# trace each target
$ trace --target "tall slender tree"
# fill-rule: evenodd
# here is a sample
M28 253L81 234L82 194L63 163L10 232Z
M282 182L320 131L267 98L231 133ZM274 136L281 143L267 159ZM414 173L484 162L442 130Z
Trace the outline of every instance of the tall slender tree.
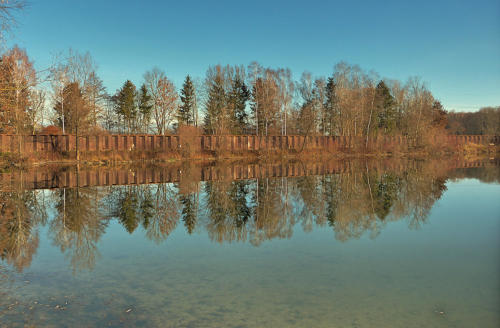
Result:
M181 101L181 105L179 107L178 117L178 121L179 125L194 125L195 112L196 108L195 89L191 77L187 75L184 82L180 97Z
M323 124L324 124L323 128L329 135L333 135L339 133L337 124L336 120L338 119L338 99L336 95L336 86L335 81L333 77L329 77L327 81L326 88L325 92L326 100L324 104L324 119Z
M191 235L195 229L197 222L197 218L195 204L195 193L190 194L180 195L180 202L183 206L182 213L182 221L183 221L187 231Z
M231 110L231 128L233 133L242 133L248 125L248 115L246 111L246 106L247 102L250 98L250 93L243 80L237 75L234 79L232 83L232 88L230 93L228 97L228 104Z
M117 93L115 100L116 106L115 108L116 112L122 119L127 128L127 132L130 133L135 125L134 122L137 116L136 95L136 88L134 84L128 79Z
M396 110L394 104L394 99L384 81L380 81L376 86L375 95L375 102L374 100L375 111L377 114L378 128L383 129L384 133L392 133L396 126Z
M151 102L151 97L149 93L145 84L143 84L140 89L138 97L138 112L140 116L140 119L142 132L146 133L149 132L149 126L151 121L151 117L152 111L153 106Z
M95 71L91 71L86 82L82 91L87 101L90 108L91 121L92 127L96 128L103 114L103 105L106 95L106 89L104 85L102 80L98 77Z
M222 74L218 73L212 80L207 82L209 85L209 92L207 101L205 111L204 121L205 131L210 134L218 134L222 133L225 129L226 95L224 84L224 80Z

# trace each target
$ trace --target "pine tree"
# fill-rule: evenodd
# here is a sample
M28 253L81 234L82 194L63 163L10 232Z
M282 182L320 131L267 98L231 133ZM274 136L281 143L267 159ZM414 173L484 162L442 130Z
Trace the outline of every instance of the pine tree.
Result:
M399 180L392 174L383 174L378 183L378 189L377 187L374 194L375 204L374 209L376 213L380 220L384 220L388 215L393 205L397 198L397 193L400 186Z
M181 96L180 96L182 104L179 108L178 115L178 119L179 125L194 125L195 113L195 91L194 86L191 79L189 75L187 75L182 88L181 92Z
M324 200L326 204L326 218L330 227L335 227L336 222L338 213L339 200L338 193L340 189L338 185L338 177L334 175L329 175L324 183L324 195L325 199Z
M208 99L206 106L206 110L204 120L204 124L206 133L211 134L221 133L224 128L225 122L224 114L226 105L226 94L224 88L222 77L218 76L214 79L212 84L210 85Z
M396 116L395 101L388 88L383 81L380 81L376 87L374 107L377 114L378 123L378 127L384 130L385 133L392 133L396 126Z
M187 230L188 234L193 234L192 233L195 229L197 221L196 213L195 209L194 194L192 195L181 195L180 197L180 201L183 206L182 213L182 220Z
M234 133L242 133L245 129L247 125L247 121L248 115L246 111L246 104L250 97L250 93L244 82L237 75L232 84L232 88L231 92L229 96L229 105L231 109L231 115L230 120L232 129Z
M333 135L340 132L337 129L337 125L338 115L337 111L338 107L338 99L336 93L336 85L333 77L329 77L326 86L326 93L325 91L326 100L324 106L324 115L325 115L323 123L325 125L321 128L327 131L329 135Z
M155 209L155 205L152 194L151 189L144 189L144 193L142 195L141 203L139 209L140 207L140 212L142 220L142 224L145 229L147 229L148 228L152 218L154 217L156 208Z
M224 206L226 197L226 191L222 182L218 181L213 181L215 182L206 183L204 189L206 196L206 208L208 212L208 216L211 225L216 226L224 225L226 221L226 217L228 216L228 208Z
M134 84L129 80L127 80L122 87L118 92L115 98L116 106L116 113L121 116L123 120L127 127L129 133L131 132L135 118L137 117L136 96L136 88Z
M263 90L266 90L266 85L262 78L258 77L256 80L252 88L251 97L251 102L250 106L252 115L252 119L255 121L255 125L257 134L262 135L267 135L267 120L265 100L264 94Z
M248 205L247 198L249 192L248 187L248 182L244 181L233 181L228 194L233 205L231 215L235 223L236 227L240 228L244 227L250 218L251 214L251 210Z
M140 89L138 97L139 99L138 109L141 117L142 128L143 132L148 132L149 125L151 120L151 114L153 106L151 103L151 97L149 94L145 84L143 84Z
M130 234L133 233L138 226L139 222L138 214L137 210L138 206L138 201L137 196L135 192L128 190L119 200L118 218L121 223Z
M432 118L433 116L432 124L433 126L438 127L443 129L447 127L448 121L447 117L448 115L447 111L445 110L440 101L437 100L433 102L432 109Z

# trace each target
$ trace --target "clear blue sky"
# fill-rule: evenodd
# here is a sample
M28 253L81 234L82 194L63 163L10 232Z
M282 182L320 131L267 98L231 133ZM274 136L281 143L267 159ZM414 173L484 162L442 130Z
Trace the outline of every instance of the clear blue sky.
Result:
M330 75L335 63L342 60L376 71L383 77L405 80L410 76L420 76L447 109L473 110L483 106L500 105L500 0L482 0L360 1L272 1L208 1L104 1L30 0L30 6L19 18L21 25L9 43L16 43L26 49L38 68L46 67L54 53L66 50L70 47L81 52L89 51L100 66L98 72L110 92L114 92L127 78L138 84L142 83L142 74L154 66L161 67L179 88L186 74L203 77L208 66L215 64L248 64L255 60L266 66L291 68L296 79L305 69L316 75Z

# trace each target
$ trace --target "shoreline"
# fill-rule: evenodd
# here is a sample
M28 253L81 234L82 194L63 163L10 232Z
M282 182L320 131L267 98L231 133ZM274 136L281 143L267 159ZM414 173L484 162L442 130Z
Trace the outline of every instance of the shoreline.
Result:
M0 153L0 171L12 169L26 169L51 165L69 166L110 167L125 165L143 164L154 165L163 165L187 162L193 163L214 162L269 162L292 161L303 161L308 162L313 161L336 160L368 159L383 160L390 159L398 160L403 159L426 160L461 158L470 160L485 159L495 159L500 158L500 146L494 146L493 148L477 147L456 152L444 151L433 152L424 150L409 152L335 152L309 151L301 153L266 152L239 154L223 154L219 155L209 154L204 154L200 156L186 157L175 156L167 157L162 154L156 158L145 157L133 159L124 159L119 156L106 157L97 159L95 154L80 154L81 160L67 158L47 159L38 159L18 157L17 154Z

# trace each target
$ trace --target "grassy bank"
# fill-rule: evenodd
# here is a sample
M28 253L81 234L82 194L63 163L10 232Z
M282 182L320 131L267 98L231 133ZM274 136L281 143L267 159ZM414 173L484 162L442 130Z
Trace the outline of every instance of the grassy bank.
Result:
M75 152L48 153L35 153L25 157L23 154L6 152L0 153L0 170L5 170L9 168L18 168L55 163L67 164L112 165L123 163L145 162L158 163L167 163L179 161L208 161L221 160L274 161L295 159L300 160L316 160L337 159L359 157L382 158L392 157L399 158L404 157L433 158L458 156L470 159L487 157L492 158L500 158L500 146L469 143L453 147L440 145L435 147L431 145L411 148L396 147L377 149L369 149L355 145L351 148L332 151L321 149L312 149L296 150L292 149L282 150L268 150L260 151L252 150L232 152L212 150L213 151L191 152L185 148L181 151L170 152L150 151L120 151L80 152L77 161Z

